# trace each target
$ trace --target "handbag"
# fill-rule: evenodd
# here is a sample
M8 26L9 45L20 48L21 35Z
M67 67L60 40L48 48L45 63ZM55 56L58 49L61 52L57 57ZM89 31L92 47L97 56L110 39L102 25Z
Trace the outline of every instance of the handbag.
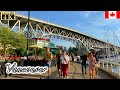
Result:
M99 64L96 63L95 66L95 68L99 68L100 67Z

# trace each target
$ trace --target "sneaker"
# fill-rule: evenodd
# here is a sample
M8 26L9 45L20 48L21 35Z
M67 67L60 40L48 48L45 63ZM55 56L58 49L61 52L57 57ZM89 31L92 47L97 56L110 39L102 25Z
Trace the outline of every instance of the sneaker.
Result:
M96 75L98 75L98 72L96 72Z
M61 76L59 75L56 76L57 78Z
M48 79L50 79L50 76L47 76Z
M40 79L44 79L44 77L40 77Z
M66 79L69 79L67 75Z

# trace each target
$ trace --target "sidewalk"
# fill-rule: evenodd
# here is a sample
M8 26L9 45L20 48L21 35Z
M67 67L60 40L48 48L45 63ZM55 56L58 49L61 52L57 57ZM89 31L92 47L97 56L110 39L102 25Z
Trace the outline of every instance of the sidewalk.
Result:
M75 62L71 62L71 63L68 75L69 79L89 79L90 77L89 78L88 66L87 69L87 74L83 75L82 74L81 68L81 64ZM3 78L0 79L40 79L41 76L43 76L43 79L48 79L48 72L47 72L43 75L15 75L9 76L6 78L3 77ZM51 74L49 75L49 79L58 79L62 79L62 77L57 77L59 78L55 77L57 76L57 67L53 66L51 68ZM95 78L98 79L113 79L107 75L105 75L107 74L101 71L99 71Z
M83 75L82 74L82 70L81 72L82 68L81 70L81 64L75 62L71 62L71 63L68 75L69 79L90 79L89 75L88 66L87 69L87 74ZM95 79L113 79L107 75L105 75L107 74L101 71L98 71L98 75L95 76ZM52 73L50 75L50 79L58 79L62 79L62 77L57 77L59 78L55 77L57 76L57 72L56 69L58 68L53 66L52 69Z

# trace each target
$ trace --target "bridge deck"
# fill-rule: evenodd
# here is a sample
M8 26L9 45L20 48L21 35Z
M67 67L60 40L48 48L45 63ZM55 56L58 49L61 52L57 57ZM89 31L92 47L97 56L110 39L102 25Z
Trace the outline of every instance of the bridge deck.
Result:
M87 74L83 75L82 76L81 68L81 64L73 62L74 63L71 63L69 71L69 76L68 74L69 79L89 79L89 75L88 68L87 66ZM12 76L8 76L7 78L2 77L1 79L40 79L40 75L10 75ZM98 75L95 76L96 79L113 79L113 78L106 74L106 73L99 70ZM63 79L60 77L56 77L57 73L57 67L53 66L51 69L51 73L49 77L49 79ZM47 79L48 78L48 74L47 73L43 75L44 79Z

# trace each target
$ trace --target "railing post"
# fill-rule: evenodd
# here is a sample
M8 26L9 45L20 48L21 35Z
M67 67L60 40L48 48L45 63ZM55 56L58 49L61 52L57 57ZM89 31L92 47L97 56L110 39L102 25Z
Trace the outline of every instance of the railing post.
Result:
M98 62L99 66L100 68L101 66L101 61Z
M111 64L110 63L111 71L112 72L113 65Z
M118 76L120 76L120 66L118 66Z
M112 72L114 74L118 74L116 75L120 77L120 65L119 64L106 61L100 61L101 65L101 68L104 70ZM116 67L113 71L113 66L117 67L117 70ZM106 65L106 66L105 67L105 65ZM109 69L110 69L110 70L109 71Z
M106 68L108 71L108 63L106 63Z
M102 62L102 67L104 70L104 62Z

